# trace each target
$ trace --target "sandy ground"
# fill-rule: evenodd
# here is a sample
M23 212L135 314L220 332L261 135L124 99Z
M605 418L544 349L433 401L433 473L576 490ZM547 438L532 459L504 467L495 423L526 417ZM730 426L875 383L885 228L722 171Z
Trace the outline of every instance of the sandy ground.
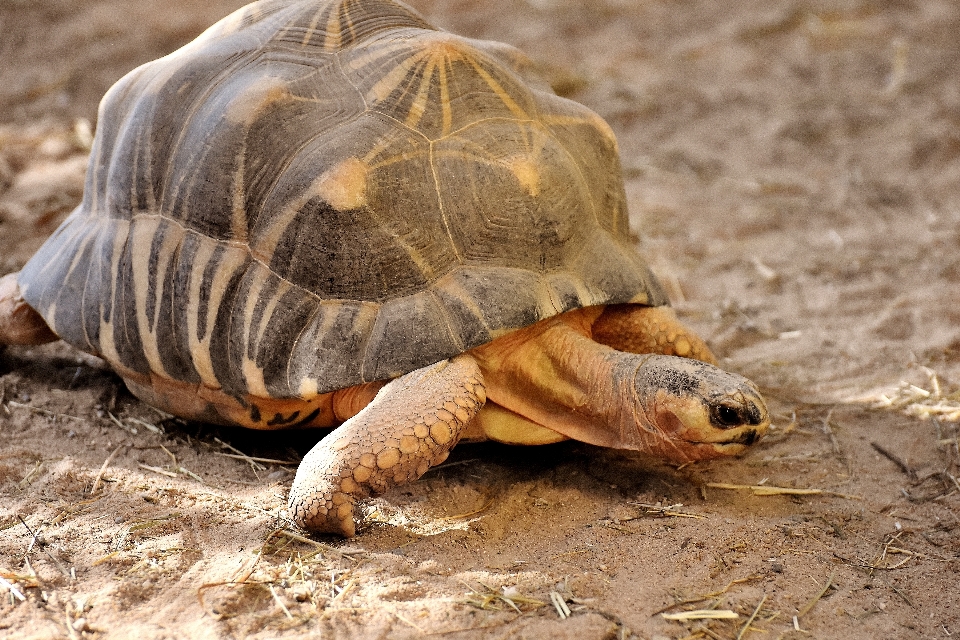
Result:
M0 365L0 636L21 638L645 638L948 638L960 634L960 498L956 384L960 382L960 83L960 6L951 0L499 0L416 0L415 6L445 29L519 45L544 67L559 91L589 105L610 121L620 140L633 219L645 252L682 314L717 349L726 367L754 378L771 402L776 429L744 458L676 468L572 442L539 448L459 446L449 464L371 503L363 534L352 540L301 540L276 530L292 471L317 434L256 433L167 420L133 398L103 363L60 345L5 351ZM0 19L0 274L18 269L81 196L88 133L101 93L128 69L181 45L240 2L172 0L163 16L146 0L1 0ZM677 621L663 616L698 609L734 612L736 619ZM818 490L772 495L717 484ZM869 408L883 393L897 401L892 409ZM283 462L243 461L237 453Z

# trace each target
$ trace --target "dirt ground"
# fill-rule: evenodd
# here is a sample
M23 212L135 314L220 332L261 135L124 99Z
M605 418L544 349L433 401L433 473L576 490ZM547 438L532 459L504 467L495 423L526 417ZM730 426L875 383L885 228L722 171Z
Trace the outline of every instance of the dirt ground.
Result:
M715 346L724 367L750 376L764 390L776 419L772 433L743 458L674 468L648 459L573 443L534 448L462 444L444 467L369 504L366 525L355 540L301 539L276 530L295 464L318 434L258 433L169 420L133 398L103 363L58 344L0 353L0 636L16 638L647 638L948 638L960 634L960 499L958 439L960 356L960 6L952 0L416 0L412 3L439 27L520 46L541 64L559 92L586 103L610 122L619 137L632 215L645 253L684 317ZM17 270L78 201L97 102L107 87L129 69L181 45L242 3L226 0L151 2L144 0L0 0L0 274ZM711 608L737 618L675 620L663 616ZM807 491L750 490L749 485Z

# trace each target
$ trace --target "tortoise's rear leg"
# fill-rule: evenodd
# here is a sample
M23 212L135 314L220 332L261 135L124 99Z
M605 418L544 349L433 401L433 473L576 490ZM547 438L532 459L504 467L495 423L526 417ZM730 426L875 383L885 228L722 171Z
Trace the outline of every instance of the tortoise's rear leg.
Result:
M464 433L467 424L482 407L486 399L483 378L476 361L470 355L464 355L414 371L392 381L383 387L371 403L319 442L302 460L290 491L288 505L296 523L311 531L335 533L349 537L355 534L354 505L357 499L384 492L392 486L416 480L432 466L442 462Z
M0 345L37 345L57 340L58 336L53 332L41 316L23 299L17 280L18 273L12 273L0 278Z
M623 304L621 305L608 305L592 326L592 336L595 341L621 351L641 354L645 353L680 356L702 361L711 364L717 364L716 358L703 340L679 321L673 309L665 306L653 307L638 305Z

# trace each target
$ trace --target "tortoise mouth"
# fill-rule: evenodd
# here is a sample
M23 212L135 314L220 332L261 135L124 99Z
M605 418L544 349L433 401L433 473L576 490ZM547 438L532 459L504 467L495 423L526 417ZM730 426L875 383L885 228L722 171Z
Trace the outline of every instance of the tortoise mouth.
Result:
M718 443L724 445L735 445L750 446L756 443L762 436L755 429L746 429L739 434L734 438Z
M746 429L732 438L720 441L689 441L695 445L708 445L716 447L729 448L735 447L744 448L751 446L757 442L762 438L763 434L754 429Z

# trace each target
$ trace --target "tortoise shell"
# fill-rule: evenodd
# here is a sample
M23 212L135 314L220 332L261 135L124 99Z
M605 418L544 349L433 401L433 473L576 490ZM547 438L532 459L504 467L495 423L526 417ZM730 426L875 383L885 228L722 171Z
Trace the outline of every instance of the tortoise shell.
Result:
M434 28L410 8L389 0L268 0L239 9L177 52L137 68L114 85L103 99L82 202L20 273L23 296L62 338L82 350L102 356L118 370L211 387L238 397L306 398L359 383L395 377L485 343L502 334L574 308L611 303L667 304L666 298L631 239L615 136L603 120L585 107L557 96L533 74L528 59L508 45L464 38Z

